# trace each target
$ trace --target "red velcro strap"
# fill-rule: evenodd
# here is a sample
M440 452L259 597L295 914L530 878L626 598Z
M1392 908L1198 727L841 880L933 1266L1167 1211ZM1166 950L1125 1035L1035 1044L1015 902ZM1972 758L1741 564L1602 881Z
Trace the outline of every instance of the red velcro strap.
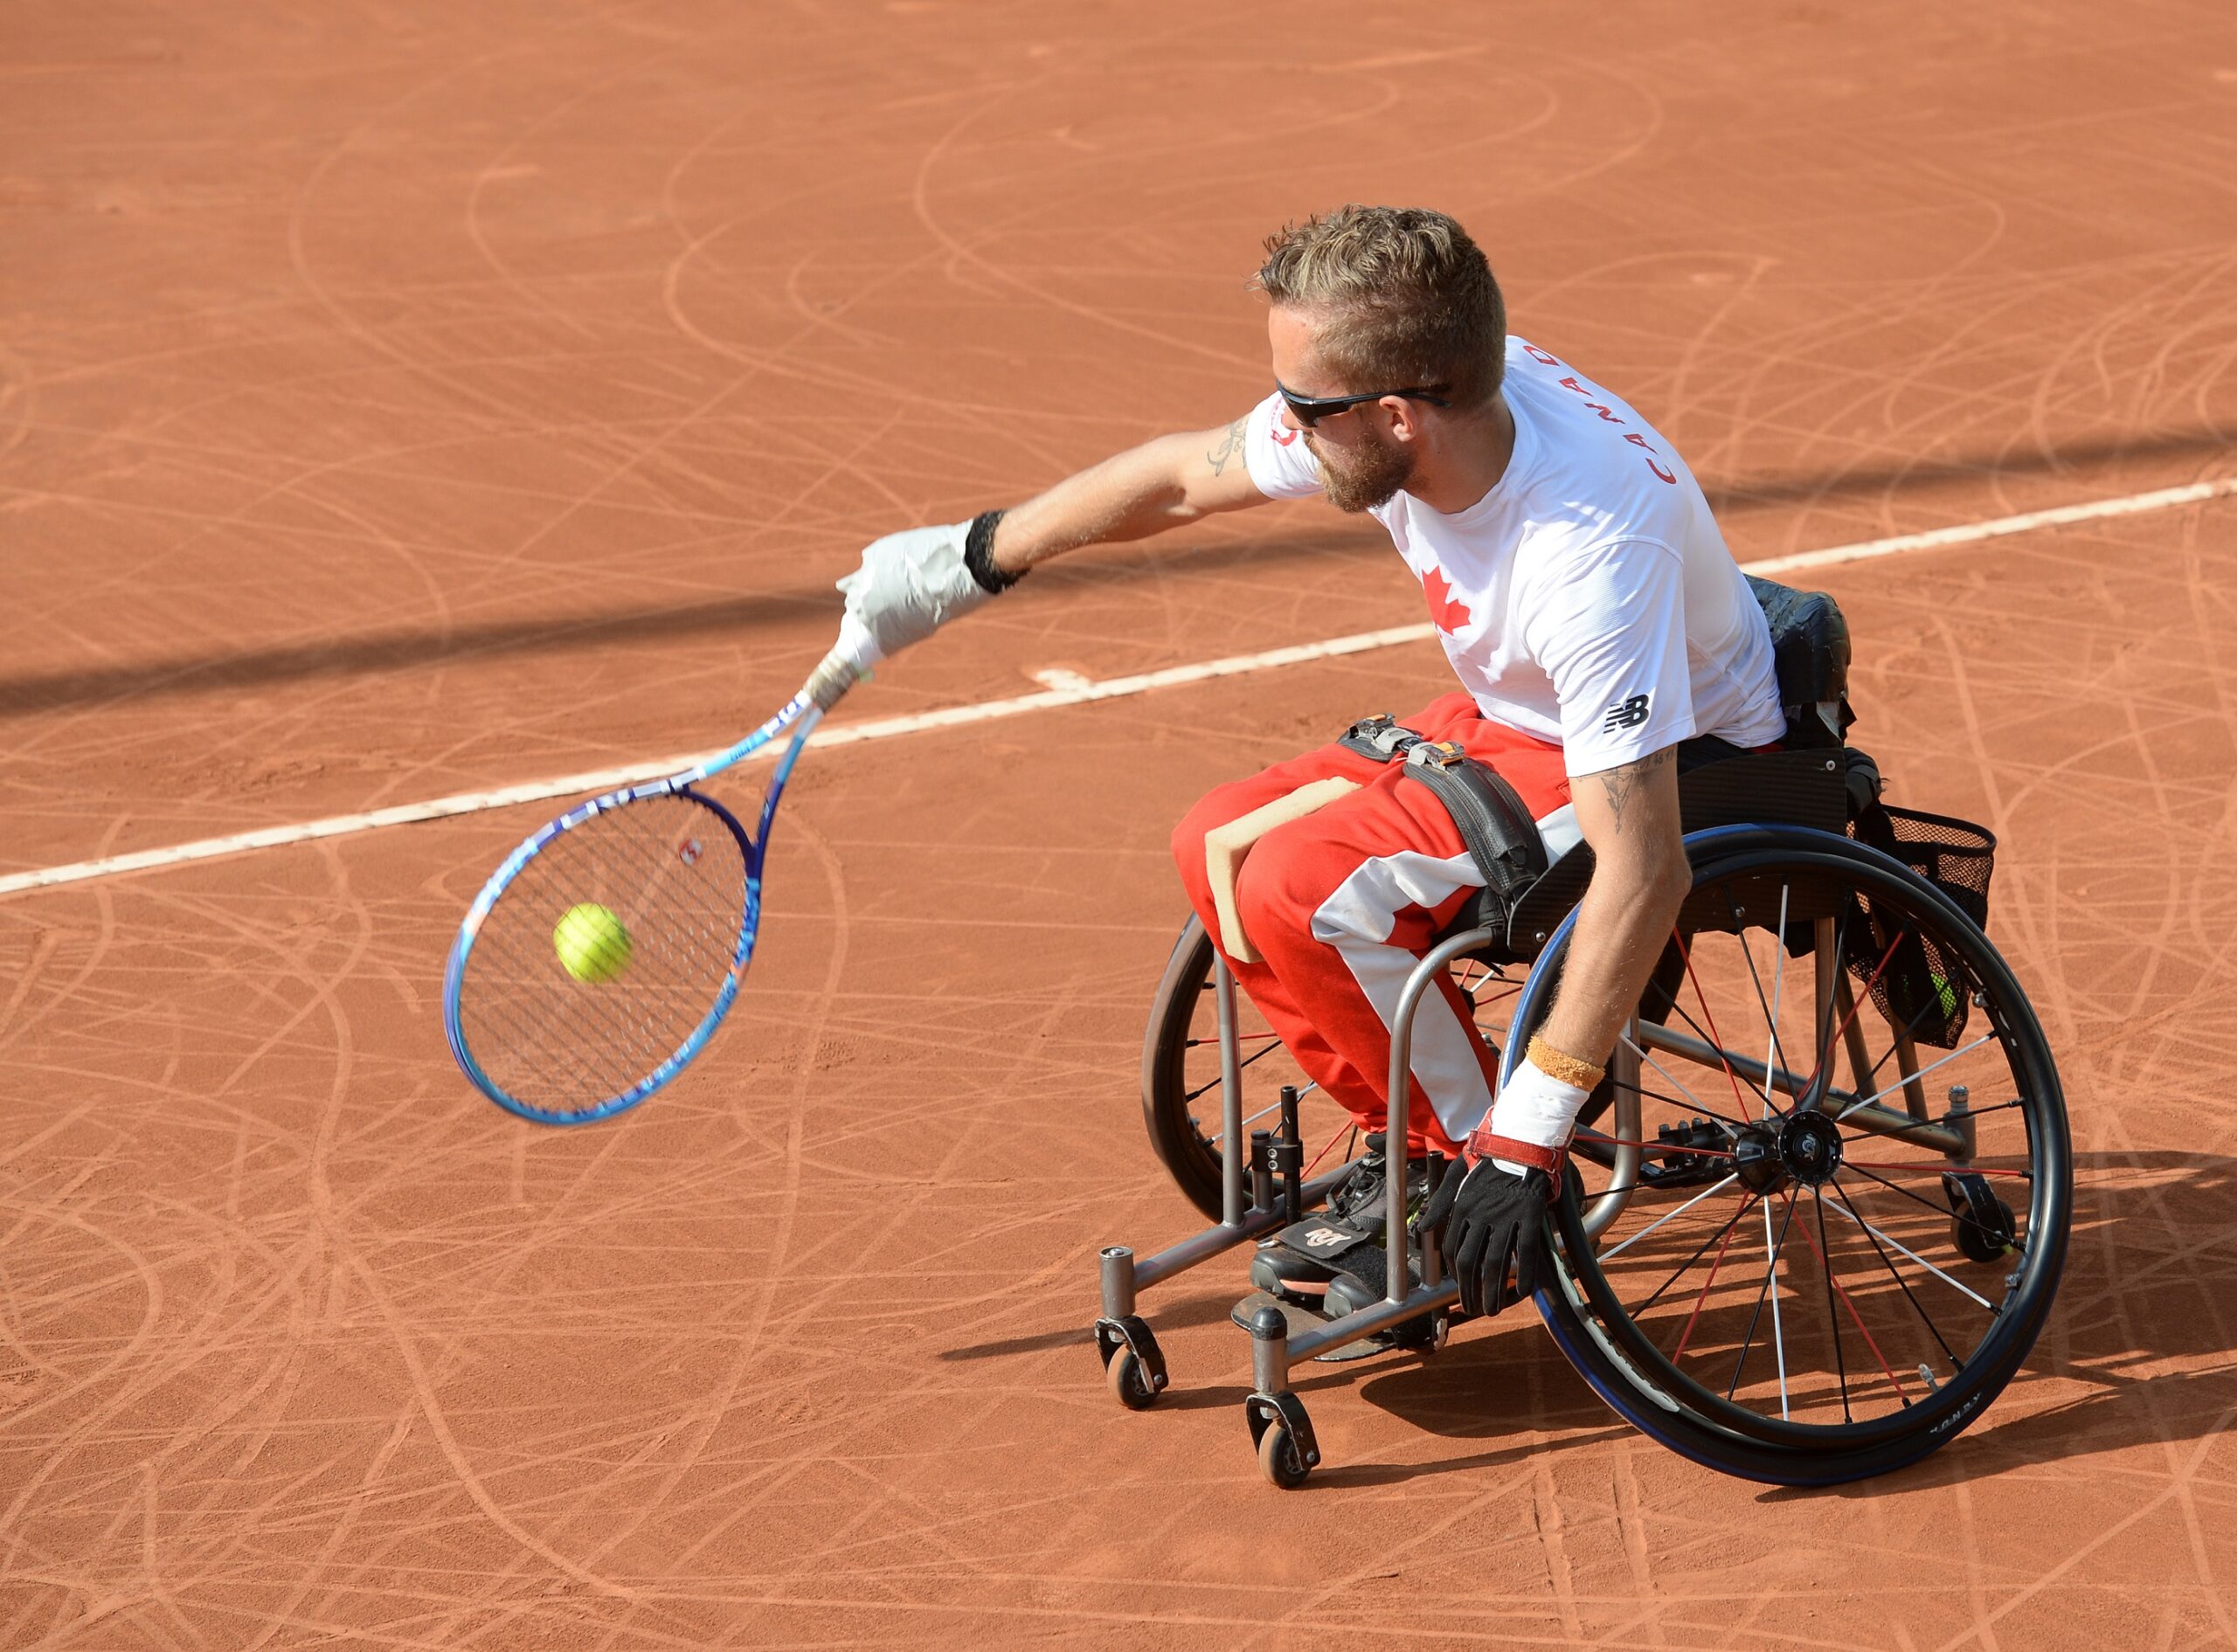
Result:
M1548 1201L1557 1199L1566 1168L1567 1146L1549 1147L1492 1133L1486 1117L1464 1143L1464 1154L1470 1166L1486 1158L1501 1159L1544 1171L1548 1178Z

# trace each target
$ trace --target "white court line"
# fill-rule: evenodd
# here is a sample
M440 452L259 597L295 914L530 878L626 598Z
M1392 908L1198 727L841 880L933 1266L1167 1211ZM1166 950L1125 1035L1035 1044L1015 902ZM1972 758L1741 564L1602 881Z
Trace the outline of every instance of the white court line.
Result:
M694 754L239 833L97 860L0 876L0 895L536 802L599 792L682 771L713 754ZM821 727L809 743L819 749L936 730L1370 651L1428 639L1437 634L1431 624L1419 623L1099 681L1064 670L1037 674L1052 686L1039 693L883 719ZM1767 576L1922 550L1979 542L2045 528L2162 509L2237 494L2236 477L1742 563L1745 571Z

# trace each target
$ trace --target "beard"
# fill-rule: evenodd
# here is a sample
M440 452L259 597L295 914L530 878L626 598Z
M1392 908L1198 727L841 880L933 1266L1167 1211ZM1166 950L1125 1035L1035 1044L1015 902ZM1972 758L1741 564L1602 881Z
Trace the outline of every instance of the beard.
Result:
M1306 443L1320 467L1326 496L1338 509L1353 514L1365 512L1389 501L1410 480L1416 465L1412 449L1390 443L1375 434L1358 448L1340 451L1319 445L1307 430Z

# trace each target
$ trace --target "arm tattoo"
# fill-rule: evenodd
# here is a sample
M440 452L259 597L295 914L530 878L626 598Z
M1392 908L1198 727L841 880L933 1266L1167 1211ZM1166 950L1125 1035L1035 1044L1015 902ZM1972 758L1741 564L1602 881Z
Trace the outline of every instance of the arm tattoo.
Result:
M1630 764L1603 772L1596 777L1603 787L1615 831L1621 832L1625 808L1652 774L1668 762L1672 754L1667 747Z
M1204 455L1215 476L1221 475L1231 463L1239 461L1243 457L1247 417L1233 420L1225 429L1216 445Z

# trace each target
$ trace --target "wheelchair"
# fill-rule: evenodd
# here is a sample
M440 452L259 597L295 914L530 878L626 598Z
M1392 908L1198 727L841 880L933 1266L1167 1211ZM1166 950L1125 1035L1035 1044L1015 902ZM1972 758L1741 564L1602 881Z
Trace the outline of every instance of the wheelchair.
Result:
M2074 1199L2069 1130L2052 1052L2018 982L1985 934L1995 839L1979 826L1887 804L1873 760L1846 743L1848 633L1832 598L1751 579L1771 628L1790 737L1776 752L1748 754L1711 741L1680 749L1680 803L1693 885L1649 984L1576 1127L1565 1185L1548 1215L1553 1268L1534 1304L1561 1351L1608 1406L1646 1434L1704 1467L1769 1484L1820 1487L1883 1474L1924 1458L1971 1424L2018 1372L2052 1310ZM1150 1256L1118 1245L1101 1252L1098 1345L1110 1392L1130 1409L1153 1407L1170 1379L1140 1292L1284 1227L1326 1199L1347 1167L1305 1157L1337 1112L1254 1016L1199 921L1190 918L1160 981L1144 1043L1142 1101L1152 1145L1181 1191L1215 1225ZM1385 1216L1384 1300L1331 1320L1263 1294L1235 1311L1250 1337L1254 1386L1243 1407L1262 1470L1278 1486L1302 1485L1321 1457L1309 1414L1289 1382L1295 1364L1400 1348L1433 1356L1458 1314L1433 1237L1409 1234L1405 1177L1390 1176ZM1507 1075L1551 1009L1592 859L1580 844L1508 902L1479 895L1411 972L1394 1023L1389 1095L1406 1095L1415 1011L1440 973L1453 976ZM1432 1154L1425 1180L1457 1172Z

